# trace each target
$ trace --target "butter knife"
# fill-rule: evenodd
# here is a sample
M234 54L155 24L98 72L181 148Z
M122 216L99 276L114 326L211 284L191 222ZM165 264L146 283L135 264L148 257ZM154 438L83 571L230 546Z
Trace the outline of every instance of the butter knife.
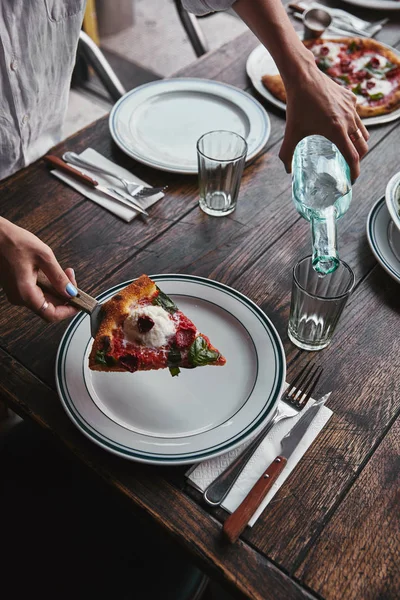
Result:
M330 394L327 394L314 403L302 416L286 435L281 439L281 452L269 466L256 483L236 510L225 520L222 531L223 537L231 543L236 541L278 477L285 467L288 460L305 434L310 425L327 400Z
M143 214L148 216L148 212L141 207L132 197L128 198L120 192L118 192L112 188L107 187L99 184L97 181L66 163L61 159L52 155L46 155L44 158L46 162L55 168L64 172L85 185L99 191L105 195L110 197L119 202Z

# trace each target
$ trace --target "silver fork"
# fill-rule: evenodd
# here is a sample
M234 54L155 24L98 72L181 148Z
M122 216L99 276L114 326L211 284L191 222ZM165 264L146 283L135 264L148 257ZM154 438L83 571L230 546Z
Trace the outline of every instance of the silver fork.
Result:
M238 455L234 460L206 489L203 494L204 499L210 506L218 506L224 500L253 454L275 424L282 420L296 416L306 405L315 389L321 376L323 370L321 366L314 367L312 364L307 364L299 373L282 395L272 418L267 424L256 436L241 454Z
M136 198L146 198L164 191L168 186L160 187L147 187L132 181L127 180L104 168L96 164L89 160L83 158L73 152L67 152L63 154L63 160L77 166L90 168L88 169L113 177L122 183L128 193Z

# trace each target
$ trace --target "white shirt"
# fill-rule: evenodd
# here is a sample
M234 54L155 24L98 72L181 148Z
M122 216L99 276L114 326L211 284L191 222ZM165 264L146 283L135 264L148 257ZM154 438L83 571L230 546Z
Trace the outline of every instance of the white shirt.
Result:
M62 126L67 106L71 78L86 0L0 0L0 180L37 159L62 138Z
M229 9L233 4L236 0L182 0L182 4L187 11L196 15L203 15L211 12L222 11Z

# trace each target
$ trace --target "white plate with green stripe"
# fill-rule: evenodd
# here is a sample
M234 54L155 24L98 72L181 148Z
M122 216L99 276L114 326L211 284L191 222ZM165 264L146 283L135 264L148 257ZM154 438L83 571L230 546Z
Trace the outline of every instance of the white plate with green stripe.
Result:
M252 301L232 288L205 278L179 274L151 275L158 285L213 343L228 360L224 367L206 366L188 370L182 369L179 377L171 377L168 369L131 373L106 373L91 371L88 366L88 356L92 345L88 315L80 314L71 322L60 344L56 361L56 382L61 401L72 422L92 441L108 451L130 460L161 465L176 465L198 462L227 452L255 434L271 418L285 382L286 365L283 347L277 331L265 313ZM127 285L129 281L109 289L98 297L99 302L106 301Z
M372 251L380 264L388 273L394 279L400 283L400 230L392 221L384 196L373 206L369 214L367 222L367 233L368 241Z

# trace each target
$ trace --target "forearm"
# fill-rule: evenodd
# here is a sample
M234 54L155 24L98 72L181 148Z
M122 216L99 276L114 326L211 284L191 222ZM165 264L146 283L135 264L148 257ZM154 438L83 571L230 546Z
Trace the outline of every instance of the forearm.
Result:
M280 0L237 0L232 7L239 16L250 28L268 50L272 56L284 81L285 85L294 79L298 79L311 70L315 69L315 63L311 53L305 48L293 27L283 5Z

